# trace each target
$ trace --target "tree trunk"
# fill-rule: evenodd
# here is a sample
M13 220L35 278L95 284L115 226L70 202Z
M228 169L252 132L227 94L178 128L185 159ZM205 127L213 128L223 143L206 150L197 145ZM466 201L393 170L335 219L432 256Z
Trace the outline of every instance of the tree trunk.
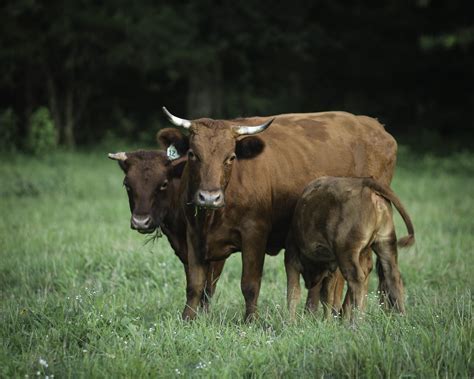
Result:
M206 67L199 69L190 75L189 80L189 85L187 101L187 118L212 117L222 117L222 94L221 92L222 82L220 66L216 63L210 67Z
M74 101L74 94L72 88L68 88L67 91L66 98L65 111L65 115L64 132L63 139L65 146L71 149L75 147L75 138L74 134L75 124Z
M47 74L47 85L49 104L50 109L54 124L57 132L56 133L57 143L60 142L62 126L62 119L58 102L57 93L56 87L52 76L49 71Z

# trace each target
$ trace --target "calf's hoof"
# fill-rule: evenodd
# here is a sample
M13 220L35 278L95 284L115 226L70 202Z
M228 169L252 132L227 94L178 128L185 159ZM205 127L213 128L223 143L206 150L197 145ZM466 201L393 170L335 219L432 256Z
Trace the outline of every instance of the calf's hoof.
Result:
M195 310L187 306L186 306L182 314L182 319L185 321L190 321L195 319L197 314Z

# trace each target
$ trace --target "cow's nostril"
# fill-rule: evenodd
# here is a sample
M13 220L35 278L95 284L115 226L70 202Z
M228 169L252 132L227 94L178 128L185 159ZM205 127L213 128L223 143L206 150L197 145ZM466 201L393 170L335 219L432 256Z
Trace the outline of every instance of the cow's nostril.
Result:
M198 195L199 196L199 200L203 202L206 200L206 199L203 193L200 191Z
M221 194L219 193L216 195L215 196L214 201L217 202L221 199Z

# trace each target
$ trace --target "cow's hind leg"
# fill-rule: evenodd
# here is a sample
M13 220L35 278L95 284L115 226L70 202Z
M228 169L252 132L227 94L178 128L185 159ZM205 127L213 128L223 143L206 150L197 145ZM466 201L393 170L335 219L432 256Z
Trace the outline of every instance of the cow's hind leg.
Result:
M297 263L294 259L294 252L292 247L287 246L287 248L285 251L285 267L287 278L287 304L290 317L291 320L294 320L296 313L296 308L300 300L301 292L300 277L300 273L297 267ZM310 293L308 291L308 302L310 297Z
M344 286L344 279L341 274L339 270L333 272L329 272L322 282L321 297L321 301L323 305L324 309L324 319L330 319L331 316L338 316L341 309L342 294Z
M345 281L339 269L338 269L334 272L336 284L335 283L334 294L333 313L334 317L340 315L342 308L343 294L345 285Z
M312 314L316 313L318 309L320 300L321 298L321 290L322 282L321 282L312 287L312 288L308 289L307 299L305 305L305 311Z
M397 256L397 242L395 233L393 231L388 238L380 238L376 239L372 246L378 257L377 266L377 272L379 276L379 289L381 296L381 301L386 302L388 306L402 313L405 313L404 302L404 294L403 285L400 272L398 267Z

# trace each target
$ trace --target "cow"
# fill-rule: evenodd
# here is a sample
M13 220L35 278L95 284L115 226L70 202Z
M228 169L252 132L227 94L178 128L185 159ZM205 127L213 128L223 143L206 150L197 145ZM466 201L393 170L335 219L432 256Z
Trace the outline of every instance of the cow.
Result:
M303 276L306 287L311 288L324 280L329 281L336 275L335 271L340 269L348 284L348 296L350 301L345 301L343 311L346 317L351 317L351 307L358 308L363 311L365 303L364 299L367 292L365 283L366 274L360 264L360 257L373 249L381 263L378 273L380 281L386 284L385 293L388 306L404 314L403 284L398 266L397 253L397 241L393 219L391 204L395 206L405 223L409 234L398 241L398 245L402 247L411 246L415 240L413 223L399 199L390 188L377 182L372 178L350 178L320 177L308 185L296 205L285 251L285 266L287 274L287 292L289 312L293 318L296 304L299 300L300 286L300 272Z
M164 108L165 113L173 124L189 131L188 162L184 170L181 205L184 209L188 247L189 280L187 288L187 299L183 314L184 319L193 319L203 291L210 262L224 259L234 252L242 251L242 267L241 288L246 304L245 320L252 320L255 315L261 281L265 252L274 255L284 248L294 208L305 186L313 179L323 176L372 176L387 186L391 181L395 168L397 145L394 139L377 120L366 116L358 116L344 112L333 112L286 114L268 117L257 117L228 120L217 120L206 118L187 120L173 115Z
M183 168L187 160L187 140L181 133L171 128L164 128L156 135L160 145L173 145L176 150L176 159L171 160L168 152L158 150L112 153L108 154L109 158L117 161L125 176L123 183L127 193L131 212L130 227L142 234L153 233L159 227L167 238L176 255L183 264L187 279L188 275L186 235L184 214L179 206L179 190ZM225 261L211 262L211 266L206 279L206 288L201 297L200 305L207 311L209 302L215 292L216 286L223 269ZM319 299L320 287L308 292L308 308L316 309ZM342 290L340 286L331 290L337 293L335 298L341 299ZM175 138L178 133L179 139ZM338 308L338 303L334 306Z
M111 153L107 157L117 161L125 176L123 183L128 195L131 214L130 227L143 234L155 232L158 227L167 238L176 255L182 263L187 277L188 273L186 235L184 215L178 205L179 193L182 171L187 159L186 152L188 147L184 138L181 144L176 144L176 153L182 157L172 161L165 151L143 151ZM201 305L206 309L213 294L224 265L224 261L212 262L206 282L206 290L201 299ZM166 138L167 143L173 142L174 128L169 130L164 129L158 135L159 142Z

